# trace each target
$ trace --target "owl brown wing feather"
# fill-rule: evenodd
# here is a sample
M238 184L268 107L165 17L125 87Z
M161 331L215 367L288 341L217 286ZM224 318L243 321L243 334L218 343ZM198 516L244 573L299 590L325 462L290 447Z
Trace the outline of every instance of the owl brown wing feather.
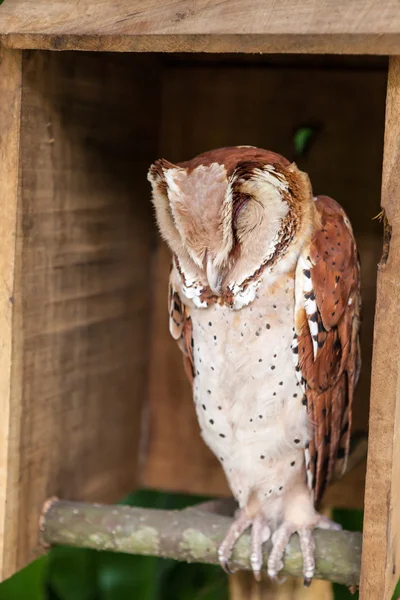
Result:
M171 335L177 342L179 347L183 354L183 361L186 374L192 384L194 377L193 348L192 325L189 308L183 304L179 295L175 288L174 284L173 269L171 272L169 287L169 296L168 300L169 306L169 327Z
M311 426L309 447L306 454L309 485L314 489L315 501L319 501L332 476L336 460L342 460L346 463L349 450L352 403L354 391L360 368L359 330L360 314L360 288L359 267L356 246L350 224L342 208L331 198L321 196L315 202L322 224L314 234L309 246L300 258L296 272L296 332L293 347L297 364L296 368L304 391L309 420Z

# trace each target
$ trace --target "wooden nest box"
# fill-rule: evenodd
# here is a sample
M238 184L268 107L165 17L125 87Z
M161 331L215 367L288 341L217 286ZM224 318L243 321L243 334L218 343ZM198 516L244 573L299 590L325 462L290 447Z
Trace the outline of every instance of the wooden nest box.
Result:
M166 302L169 256L155 229L146 174L149 164L162 155L175 162L219 146L249 144L277 150L310 173L315 192L332 195L345 207L354 226L361 255L364 310L363 329L363 371L355 408L355 430L367 430L370 401L361 600L388 600L400 574L400 297L400 58L400 15L397 4L386 0L324 2L307 0L302 2L257 0L96 1L5 0L0 8L0 175L1 205L0 234L0 565L3 579L34 558L38 535L38 517L44 500L52 495L73 500L114 502L136 486L214 495L229 493L217 462L201 441L179 350L168 334ZM333 484L326 501L332 506L364 506L364 466L359 466L342 483ZM382 257L382 223L373 219L381 209L385 209L385 243ZM303 134L310 143L297 143Z

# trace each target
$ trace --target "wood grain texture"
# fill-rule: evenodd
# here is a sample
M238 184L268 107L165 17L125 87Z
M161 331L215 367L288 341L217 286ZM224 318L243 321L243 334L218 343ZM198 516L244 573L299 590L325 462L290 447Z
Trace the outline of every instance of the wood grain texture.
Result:
M367 470L364 524L364 537L360 596L361 600L389 600L400 575L400 393L399 385L400 369L400 341L398 321L400 310L399 274L400 270L400 127L400 58L392 58L390 62L387 98L382 191L382 205L391 228L391 240L378 267L378 286L375 321L371 392L370 431Z
M156 72L149 57L86 54L24 53L22 75L22 114L20 140L20 179L16 225L2 240L17 240L13 291L2 291L4 305L11 295L14 311L8 460L3 577L9 575L35 557L38 532L38 517L44 500L50 496L108 502L117 500L135 487L140 437L141 407L146 388L147 343L150 312L150 276L152 225L151 211L146 200L146 169L155 152L157 133L157 109ZM10 182L8 202L11 208L15 192Z
M50 3L46 0L5 0L0 10L0 39L7 47L30 48L128 51L193 52L272 52L295 53L380 54L395 54L400 52L400 17L397 0L343 0L333 3L329 0L281 0L277 2L270 0L221 0L215 3L204 0L168 0L163 2L161 8L159 0L124 0L97 2L93 0L67 0Z
M198 64L180 59L178 63L169 61L164 70L163 85L163 116L159 157L164 157L174 162L187 159L205 150L225 145L250 144L273 149L298 163L299 167L309 173L316 193L328 193L342 203L353 222L361 256L364 311L362 334L363 370L354 405L354 429L366 430L368 421L369 375L375 294L376 267L381 251L381 225L372 219L379 211L386 77L385 70L310 69L306 67L277 69L262 65ZM169 254L165 246L159 241L155 268L153 320L149 404L149 440L146 460L143 464L142 481L149 486L205 494L228 494L229 490L219 465L200 437L189 386L182 365L182 357L168 331L167 293L169 270ZM362 508L365 466L361 465L354 472L329 490L326 497L326 505ZM306 124L314 128L314 136L305 155L296 157L293 142L294 132Z
M2 576L2 568L5 552L5 531L9 515L7 506L9 483L9 463L18 458L12 456L12 451L17 451L10 436L10 422L18 417L18 408L11 405L11 389L13 338L13 320L14 306L13 299L15 256L15 236L17 217L20 125L22 56L20 51L6 51L0 47L0 172L1 194L0 245L0 314L1 347L0 358L0 522L0 581Z

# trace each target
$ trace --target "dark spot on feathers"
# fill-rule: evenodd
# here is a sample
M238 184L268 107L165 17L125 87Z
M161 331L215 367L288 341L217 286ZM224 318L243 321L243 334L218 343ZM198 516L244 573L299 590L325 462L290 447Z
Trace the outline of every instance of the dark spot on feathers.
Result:
M309 278L311 277L311 274L310 269L303 269L303 272L306 277Z
M299 444L300 443L300 439L297 438L293 440L295 444Z
M283 486L280 486L279 488L280 492L283 488Z
M338 459L343 459L345 456L345 449L343 448L339 448L338 451L337 455Z
M335 350L339 350L341 348L341 344L339 339L336 339L334 343L333 344L333 349Z
M214 420L212 419L209 420L210 424L214 425L212 424L214 424Z
M217 336L216 335L213 336L214 338L215 341L217 338Z
M262 419L263 418L262 415L259 415L259 419Z
M271 370L274 370L275 369L275 365L271 365Z
M318 341L318 335L316 334L315 333L312 337L314 341Z
M211 370L214 371L215 370L213 366L211 366Z
M335 282L338 283L340 279L340 277L341 276L337 275L335 277Z
M221 438L225 438L226 437L225 434L220 433L219 435Z
M293 461L290 463L292 467L295 465L295 461Z
M294 393L293 396L295 399L297 397L297 393Z
M323 341L318 341L318 348L322 348L324 345L325 341L321 340Z
M280 384L278 385L282 386L283 385L283 381L282 381L278 383Z
M266 329L270 329L270 324L267 323L266 325Z
M302 405L306 406L307 404L307 398L304 396L302 400Z
M222 410L222 407L220 406L216 407L219 409L217 410Z
M203 404L202 406L203 410L206 410L206 406Z
M210 326L212 326L212 322L211 321L207 324Z
M211 395L211 390L207 390L207 393Z
M327 413L327 412L326 408L323 408L322 411L322 415L325 417Z
M266 457L264 455L260 455L260 459L264 459Z
M314 313L309 317L310 321L315 322L319 321L318 320L318 315L316 312Z
M263 362L262 361L261 357L259 360L259 363Z

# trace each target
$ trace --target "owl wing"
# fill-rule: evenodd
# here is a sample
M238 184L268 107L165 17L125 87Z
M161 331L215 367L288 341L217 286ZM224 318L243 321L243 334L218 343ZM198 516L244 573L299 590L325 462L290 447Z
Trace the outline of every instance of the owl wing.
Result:
M191 383L193 382L194 376L193 349L192 322L189 309L181 300L175 282L176 280L174 270L172 266L170 277L169 286L169 327L171 335L177 342L179 347L183 354L183 359L185 371Z
M361 305L359 265L356 246L350 223L343 209L331 197L319 196L315 202L322 224L300 257L296 270L296 294L295 334L292 348L294 353L297 373L305 395L302 403L306 404L310 426L310 443L305 452L308 483L313 490L316 503L320 500L327 484L331 480L336 461L342 460L345 471L349 449L353 394L359 375L361 364L359 338L360 313Z

